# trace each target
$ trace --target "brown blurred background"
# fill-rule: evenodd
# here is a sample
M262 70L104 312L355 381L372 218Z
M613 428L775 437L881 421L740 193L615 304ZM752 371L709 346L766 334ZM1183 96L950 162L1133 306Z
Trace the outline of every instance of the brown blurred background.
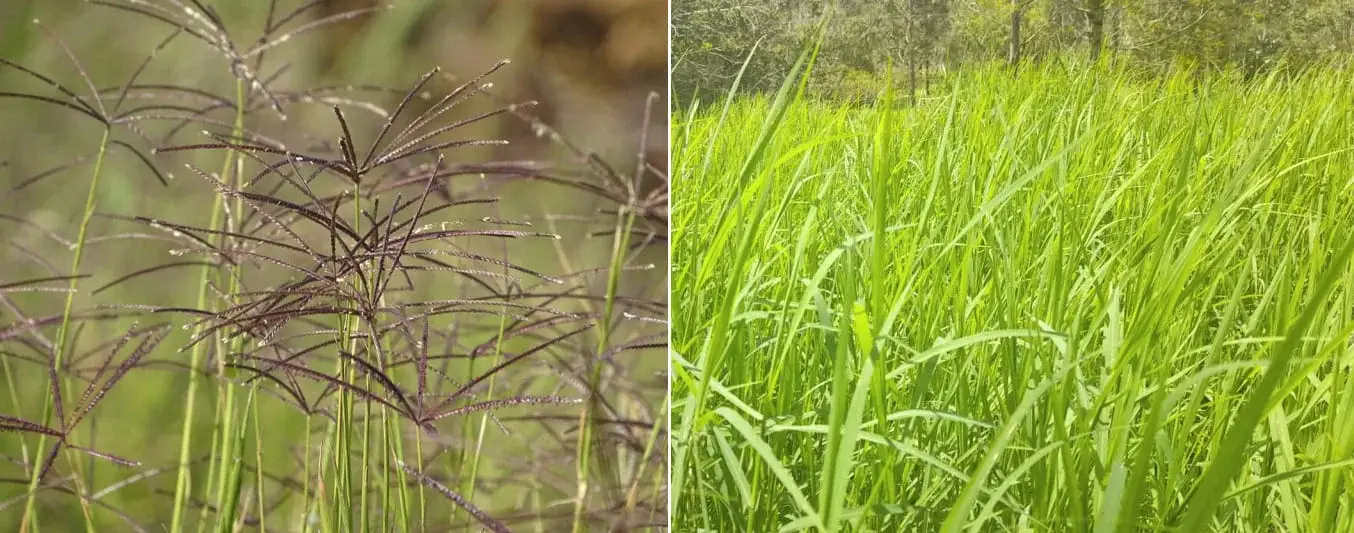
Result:
M405 64L379 66L408 76L417 74L415 64L439 64L450 72L471 73L484 68L486 60L503 57L514 61L495 82L513 97L540 101L536 114L570 138L619 164L629 163L639 147L634 142L643 126L644 106L650 92L666 97L667 47L667 3L661 0L475 0L459 2L418 0L401 3L404 20L397 21L400 54ZM381 35L378 19L366 18L333 27L326 37L332 45L324 50L323 65L340 70L373 66L362 50ZM647 160L666 166L666 101L660 99L655 106L647 147ZM378 5L377 0L329 0L324 3L327 14ZM525 138L530 137L529 129L517 122L515 132Z

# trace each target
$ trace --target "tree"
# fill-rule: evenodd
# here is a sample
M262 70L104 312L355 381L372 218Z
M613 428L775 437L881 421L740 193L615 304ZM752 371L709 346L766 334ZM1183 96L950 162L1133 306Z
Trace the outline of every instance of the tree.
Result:
M1088 26L1087 38L1090 49L1090 57L1092 61L1098 60L1101 54L1105 33L1104 29L1106 18L1106 6L1104 0L1086 0L1086 5L1084 9Z
M932 67L960 67L977 62L1003 60L1015 67L1021 62L1074 54L1096 61L1109 52L1121 60L1157 70L1181 65L1204 69L1238 67L1253 75L1281 65L1311 65L1354 54L1354 1L1337 0L834 0L682 0L673 2L673 90L681 103L699 90L717 98L725 94L755 44L757 48L740 85L740 91L763 92L777 88L829 5L834 12L809 84L814 96L850 99L867 98L877 92L888 64L898 69L914 102L922 85L933 78Z

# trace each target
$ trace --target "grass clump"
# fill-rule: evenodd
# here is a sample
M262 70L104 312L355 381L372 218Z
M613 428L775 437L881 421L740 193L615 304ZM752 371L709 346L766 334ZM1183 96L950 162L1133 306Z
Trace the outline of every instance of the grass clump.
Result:
M870 107L832 105L794 97L792 87L779 97L737 97L721 107L692 103L672 120L678 198L674 222L674 420L673 514L677 531L1341 531L1354 528L1354 503L1348 496L1354 464L1354 379L1354 238L1354 107L1347 98L1354 78L1340 66L1250 79L1228 74L1145 76L1103 65L1082 71L1046 63L1012 72L1000 67L965 70L940 95L913 109L886 94ZM766 146L749 142L770 131Z
M0 526L17 531L397 531L640 530L662 525L664 378L643 356L665 347L665 293L646 282L654 247L665 235L665 177L642 158L633 173L618 171L531 116L532 102L503 102L489 81L505 60L435 96L427 90L436 68L403 89L369 85L296 88L286 45L332 23L378 14L375 8L314 17L312 1L289 9L274 1L260 4L261 32L244 39L233 17L197 0L90 2L130 28L165 35L144 61L116 86L101 86L55 32L50 38L76 68L77 85L5 58L2 105L76 114L99 140L93 156L27 175L33 161L15 160L6 186L14 195L67 190L67 171L92 162L71 239L10 203L2 221L20 231L0 284L0 359L9 394L0 418ZM510 142L480 127L503 118L526 121L563 154L554 159L501 161L489 149ZM197 84L153 79L156 58L195 57L226 74ZM159 199L148 210L128 209L102 183L109 181ZM104 161L118 152L136 156L114 169ZM207 55L174 55L193 47ZM513 198L548 198L533 205Z

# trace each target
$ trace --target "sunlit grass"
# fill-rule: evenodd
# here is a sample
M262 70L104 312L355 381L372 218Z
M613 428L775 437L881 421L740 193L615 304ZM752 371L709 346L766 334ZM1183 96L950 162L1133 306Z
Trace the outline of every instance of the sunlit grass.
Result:
M674 114L674 421L673 517L676 531L763 531L807 529L830 531L1354 531L1354 378L1354 271L1349 260L1354 239L1354 77L1339 69L1247 80L1228 75L1147 77L1109 68L1029 67L1014 76L1002 67L969 71L917 108L845 108L795 98L791 79L780 120L771 97L738 97L727 109L707 103ZM753 141L772 130L765 148Z

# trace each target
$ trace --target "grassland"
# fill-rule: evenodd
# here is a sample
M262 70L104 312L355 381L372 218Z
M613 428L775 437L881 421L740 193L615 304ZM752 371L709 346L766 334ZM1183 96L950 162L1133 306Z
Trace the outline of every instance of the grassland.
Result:
M885 98L868 106L832 106L799 95L793 79L780 94L690 106L674 115L674 240L673 517L676 531L1329 531L1354 531L1354 267L1354 75L1340 68L1246 79L1230 75L1143 75L1108 67L1040 66L967 70L912 109Z

